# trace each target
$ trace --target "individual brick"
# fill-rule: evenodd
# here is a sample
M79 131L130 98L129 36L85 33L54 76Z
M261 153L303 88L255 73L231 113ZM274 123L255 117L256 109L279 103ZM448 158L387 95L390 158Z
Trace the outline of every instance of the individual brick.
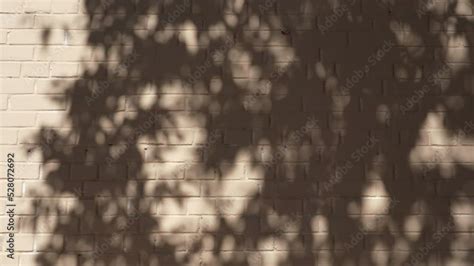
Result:
M18 77L20 74L21 65L20 63L6 62L1 62L0 65L0 77Z
M66 102L65 97L61 96L51 96L29 95L20 96L12 96L10 100L11 108L13 110L64 110L66 107Z
M12 78L0 78L0 94L24 94L33 93L34 91L35 80L34 79Z
M26 127L33 126L35 125L36 115L35 113L13 112L3 112L1 113L0 114L0 121L2 121L1 127Z
M9 46L0 46L0 60L3 61L23 61L32 60L33 58L33 47L23 46L13 46L7 45Z
M24 4L24 9L25 13L49 13L51 9L51 0L26 0Z
M32 28L34 24L34 15L18 14L0 14L0 28L3 29L25 29ZM18 11L14 10L17 12L21 12L21 10ZM3 8L3 4L2 2L2 6Z
M79 9L79 1L77 0L52 0L52 4L51 11L52 13L65 14L73 13L77 13Z

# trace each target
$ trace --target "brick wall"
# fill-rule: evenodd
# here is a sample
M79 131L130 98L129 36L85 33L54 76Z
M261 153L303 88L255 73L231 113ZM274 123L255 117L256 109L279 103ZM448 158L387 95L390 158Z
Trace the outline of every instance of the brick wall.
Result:
M474 19L472 0L437 1L301 0L213 1L89 0L2 0L0 7L0 248L0 265L422 265L474 265L474 67ZM7 229L9 218L7 169L15 167L15 230ZM8 258L9 234L14 231L14 259ZM14 152L14 166L8 164L8 154Z

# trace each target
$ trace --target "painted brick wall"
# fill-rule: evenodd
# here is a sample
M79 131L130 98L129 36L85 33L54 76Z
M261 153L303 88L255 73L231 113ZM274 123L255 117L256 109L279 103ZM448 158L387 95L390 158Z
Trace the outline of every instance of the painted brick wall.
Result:
M474 17L472 0L396 1L267 0L163 1L139 0L4 0L0 1L0 265L447 265L474 265ZM7 170L15 168L15 216L10 221ZM7 257L11 232L14 232L14 260ZM7 158L14 152L14 166ZM14 220L14 230L6 228Z

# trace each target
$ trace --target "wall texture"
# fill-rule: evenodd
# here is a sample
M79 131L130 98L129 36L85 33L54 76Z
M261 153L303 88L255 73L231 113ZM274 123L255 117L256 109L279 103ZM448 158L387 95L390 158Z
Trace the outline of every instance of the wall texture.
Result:
M348 0L238 0L194 1L108 0L0 0L0 265L39 265L467 265L474 265L474 28L473 1L469 0ZM14 168L14 198L9 198L8 170ZM12 237L14 241L14 259L8 256Z

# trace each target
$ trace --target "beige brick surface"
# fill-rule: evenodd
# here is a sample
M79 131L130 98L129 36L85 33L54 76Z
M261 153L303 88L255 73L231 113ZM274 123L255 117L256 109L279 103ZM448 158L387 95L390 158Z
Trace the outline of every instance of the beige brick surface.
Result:
M245 0L240 1L214 0L138 1L107 0L0 0L0 266L79 265L246 265L257 266L298 265L474 265L474 139L473 4L468 0L405 1ZM15 260L7 259L9 185L8 170L15 168ZM14 162L8 160L8 153L15 153Z

